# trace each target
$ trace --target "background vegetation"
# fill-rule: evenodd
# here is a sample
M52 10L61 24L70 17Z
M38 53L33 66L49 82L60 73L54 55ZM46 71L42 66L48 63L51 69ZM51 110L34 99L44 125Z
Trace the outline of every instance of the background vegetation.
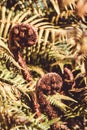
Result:
M86 130L87 128L87 78L86 79L87 73L87 14L87 0L13 0L15 1L9 0L0 0L0 129L3 130L47 130L51 129L58 130L50 127L57 122L62 126L58 129L69 130L67 129L74 130ZM40 116L36 118L36 112L34 107L36 107L31 104L34 100L34 94L37 95L36 91L36 87L37 81L43 77L46 74L53 72L60 74L60 71L64 76L64 66L68 67L74 78L75 83L75 87L73 89L72 87L67 89L69 81L66 81L67 85L63 86L63 90L61 91L65 94L58 93L51 95L45 95L47 100L49 101L51 106L55 107L56 110L59 114L57 118L53 119L49 119L47 113L42 110ZM31 25L37 29L38 37L38 42L34 46L21 48L21 50L23 57L26 62L28 69L32 76L32 80L33 81L29 82L23 77L22 68L11 51L9 47L9 37L11 28L16 25L22 23ZM65 78L64 80L63 85L65 82Z

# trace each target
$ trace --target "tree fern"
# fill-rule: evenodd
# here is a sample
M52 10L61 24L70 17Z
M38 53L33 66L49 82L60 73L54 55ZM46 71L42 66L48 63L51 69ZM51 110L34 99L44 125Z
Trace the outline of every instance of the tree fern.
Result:
M60 129L73 129L71 130L78 129L86 129L87 109L87 89L86 85L87 61L86 53L87 47L86 42L87 36L86 15L87 9L86 11L87 4L86 0L66 0L68 1L60 0L28 0L19 0L21 1L16 0L12 1L6 0L7 1L2 0L0 6L0 14L1 12L0 21L0 107L0 129L13 130L19 130L23 129L28 130L38 130L38 129L42 130L46 129L46 130L50 129L54 130L55 124L60 124ZM31 47L20 48L29 71L33 77L31 82L26 81L23 76L22 73L23 68L19 64L15 59L16 59L10 49L9 44L10 44L9 40L10 30L16 25L21 24L21 23L25 24L29 24L35 28L36 28L38 35L38 43ZM37 90L36 90L38 82L49 72L56 72L62 79L63 85L62 92L52 95L45 95L48 103L53 107L52 109L57 113L61 113L57 117L51 120L41 107L38 100L36 106L33 107L34 99L34 94L36 94L37 99L38 97ZM66 78L66 74L69 76L73 76L74 84L75 88L72 87L67 89L67 87L73 83L73 82ZM40 117L37 117L37 113L34 112L34 107L39 106L40 109L36 110L41 113ZM67 63L69 67L66 68L70 73L70 75L64 73L64 67ZM42 102L44 96L40 98ZM70 66L71 63L72 70Z

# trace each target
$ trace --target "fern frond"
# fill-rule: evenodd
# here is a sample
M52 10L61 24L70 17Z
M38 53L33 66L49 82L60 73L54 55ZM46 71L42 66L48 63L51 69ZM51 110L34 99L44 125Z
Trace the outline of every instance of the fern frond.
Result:
M85 16L87 16L87 1L85 0L79 0L77 3L76 7L77 11L77 15L82 18L83 21L86 22Z
M75 8L75 2L79 0L66 0L68 1L61 0L61 4L67 11L68 7L68 5L71 9Z
M72 73L75 74L74 71L82 66L82 73L85 67L86 70L87 60L87 54L86 56L87 49L86 40L87 42L86 33L87 29L86 25L82 24L82 22L87 23L85 18L86 14L86 6L87 8L86 0L48 0L50 1L44 0L14 0L16 1L8 0L2 0L0 6L0 15L1 13L0 20L0 128L2 129L19 130L23 129L30 130L34 129L35 130L48 130L53 125L57 122L61 124L60 121L61 120L63 123L66 122L70 129L76 129L77 124L79 126L78 129L83 129L82 125L86 123L83 120L84 117L86 121L87 113L87 88L84 87L86 83L86 79L87 79L85 74L80 73L75 75L76 88L68 92L67 96L62 95L58 93L50 96L45 96L57 113L60 111L60 119L59 118L52 120L48 120L47 116L41 114L40 118L36 118L36 113L33 113L33 109L31 105L31 97L32 93L35 93L35 87L38 79L43 76L47 72L53 70L50 68L56 65L60 65L64 76L64 72L63 68L65 63L71 63L73 69L74 69ZM27 64L28 68L31 73L33 80L29 83L24 79L21 71L22 69L18 63L14 60L14 56L10 51L8 47L9 41L9 33L11 28L15 25L20 23L29 24L35 27L38 32L38 43L32 47L22 48L23 57ZM79 62L77 63L73 64L73 62ZM78 120L81 118L81 121ZM76 57L78 60L76 61Z
M58 93L54 94L56 95L47 96L47 100L49 100L51 104L56 106L57 107L58 107L64 111L65 111L67 110L65 109L70 107L61 101L63 100L66 100L74 102L78 102L73 99L67 96L62 95Z
M3 37L6 38L7 36L10 25L10 21L12 17L14 9L12 8L9 13L7 18L6 18L8 22L9 23L6 23L4 32Z
M50 0L50 1L52 4L54 8L58 15L60 14L59 4L57 0Z
M1 17L2 21L6 20L5 19L6 7L4 6L2 7L0 13L1 11ZM4 23L2 22L0 25L0 36L1 38L4 28ZM0 22L1 22L1 21L0 20Z
M0 58L3 58L4 60L9 61L9 62L15 64L13 65L17 67L17 68L21 69L21 67L15 60L12 53L11 52L8 47L5 43L5 41L4 43L1 39L0 41L0 52L1 50Z

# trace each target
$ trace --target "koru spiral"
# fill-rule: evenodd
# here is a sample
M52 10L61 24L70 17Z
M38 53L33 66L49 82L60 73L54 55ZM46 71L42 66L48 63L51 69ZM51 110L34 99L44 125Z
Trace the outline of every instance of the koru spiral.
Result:
M59 112L54 109L56 108L52 106L49 101L46 100L46 96L48 95L52 95L58 92L59 93L66 95L66 94L68 91L69 90L74 88L75 86L75 82L73 74L71 70L71 69L66 66L64 66L64 73L60 74L60 71L59 74L55 72L51 72L46 74L38 80L37 84L36 85L36 98L35 100L35 95L33 101L34 105L33 107L37 115L37 117L40 116L41 111L42 112L46 113L49 119L54 119L59 117L58 113ZM60 125L59 123L55 123L55 124L51 126L50 130L69 130L69 128L65 125Z
M49 119L54 119L58 117L57 113L54 109L50 104L48 100L47 102L45 95L51 95L57 93L55 92L60 92L62 87L63 82L61 76L56 73L51 73L53 72L46 74L45 73L44 77L41 78L37 83L36 88L36 92L38 103L40 104L40 108L42 112L45 112L48 116ZM60 124L56 123L51 127L52 130L56 130L59 129L59 125Z
M14 56L16 60L17 61L18 61L22 68L22 72L25 79L28 81L32 80L32 77L29 72L25 61L24 60L21 53L21 49L25 47L32 46L37 43L37 32L35 28L29 24L20 23L20 24L15 25L10 29L9 38L9 48L14 55Z

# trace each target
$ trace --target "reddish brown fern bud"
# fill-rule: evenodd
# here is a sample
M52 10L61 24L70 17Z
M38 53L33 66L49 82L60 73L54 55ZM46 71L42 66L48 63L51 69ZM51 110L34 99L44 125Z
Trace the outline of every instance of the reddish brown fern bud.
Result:
M18 24L11 28L9 35L9 48L14 55L15 58L18 62L22 68L22 72L24 77L27 81L29 81L33 78L32 77L28 70L25 60L24 60L20 51L23 47L31 46L37 43L37 33L35 29L31 25L27 24L20 23L22 24Z
M45 75L40 79L39 80L36 87L36 91L38 103L40 104L40 108L42 112L45 112L48 116L49 119L54 119L58 117L58 113L56 112L52 106L48 100L47 102L45 95L49 95L53 94L57 92L60 92L62 87L63 82L61 76L59 74L55 73L51 73L53 72L49 73ZM59 125L58 123L54 123L56 124L52 125L51 129L53 130L57 130L59 129ZM38 110L38 107L37 108Z
M44 91L45 92L46 90L47 94L51 94L55 91L60 92L62 87L63 82L61 76L59 74L51 72L52 73L49 73L45 75L38 81L37 86L37 91L40 90L40 91Z
M37 33L35 29L35 28L28 24L26 24L20 23L22 24L18 24L12 27L10 31L9 38L9 48L13 51L21 49L22 47L31 46L37 43Z

